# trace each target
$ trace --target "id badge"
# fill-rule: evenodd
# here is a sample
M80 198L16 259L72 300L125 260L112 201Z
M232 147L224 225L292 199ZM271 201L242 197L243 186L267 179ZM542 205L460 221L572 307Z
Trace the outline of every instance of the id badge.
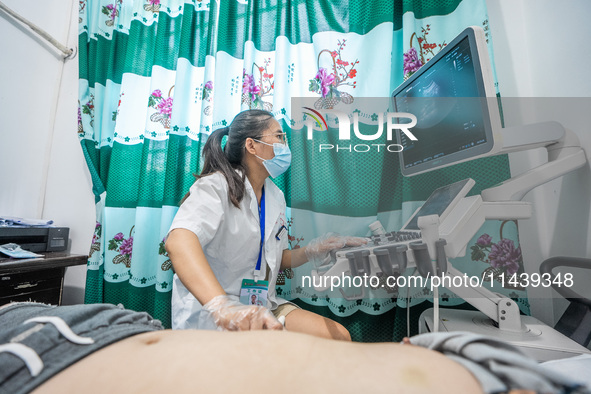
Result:
M280 241L281 239L288 230L287 229L285 226L286 225L282 225L279 230L276 234L275 236L276 240Z
M242 304L249 305L254 305L267 306L267 298L269 282L265 280L256 281L252 279L243 279L240 292L239 299Z

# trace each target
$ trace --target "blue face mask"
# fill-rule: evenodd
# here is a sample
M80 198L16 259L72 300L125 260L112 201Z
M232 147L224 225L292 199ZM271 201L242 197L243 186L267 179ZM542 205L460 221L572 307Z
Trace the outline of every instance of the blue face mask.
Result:
M263 161L262 163L267 170L270 176L274 178L278 177L286 171L290 167L291 161L291 152L287 144L275 143L271 144L255 139L255 141L259 142L266 145L273 146L274 156L272 159L264 159L256 155L255 156Z

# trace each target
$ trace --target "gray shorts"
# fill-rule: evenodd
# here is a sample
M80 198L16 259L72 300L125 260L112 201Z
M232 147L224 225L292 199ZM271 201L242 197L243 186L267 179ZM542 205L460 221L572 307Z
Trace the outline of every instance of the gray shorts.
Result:
M146 313L127 310L122 307L109 304L101 304L62 306L53 306L36 303L13 303L0 308L0 393L28 393L53 376L72 364L103 347L136 334L163 329L162 324ZM30 319L37 319L37 322L25 322Z

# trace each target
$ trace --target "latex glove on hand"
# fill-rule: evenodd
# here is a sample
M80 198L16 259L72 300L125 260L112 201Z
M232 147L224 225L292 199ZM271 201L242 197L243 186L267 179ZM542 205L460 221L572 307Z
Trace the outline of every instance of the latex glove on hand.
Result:
M219 330L230 331L241 331L266 329L273 330L283 330L283 326L267 308L257 305L244 305L234 298L227 295L219 295L212 299L203 306L203 311L208 312L212 317Z
M344 236L334 233L329 233L314 239L306 246L305 252L309 262L310 261L314 262L317 266L322 265L323 260L325 259L330 251L344 248L345 247L354 247L363 245L368 243L368 239L366 238L348 236Z

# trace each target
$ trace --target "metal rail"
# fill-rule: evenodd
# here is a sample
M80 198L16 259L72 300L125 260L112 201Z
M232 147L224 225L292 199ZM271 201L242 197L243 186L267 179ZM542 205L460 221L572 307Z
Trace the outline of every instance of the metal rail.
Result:
M4 3L0 2L0 9L15 19L27 26L41 37L47 41L52 45L59 50L66 59L75 56L75 50L71 48L67 48L48 33L23 17L6 6Z

